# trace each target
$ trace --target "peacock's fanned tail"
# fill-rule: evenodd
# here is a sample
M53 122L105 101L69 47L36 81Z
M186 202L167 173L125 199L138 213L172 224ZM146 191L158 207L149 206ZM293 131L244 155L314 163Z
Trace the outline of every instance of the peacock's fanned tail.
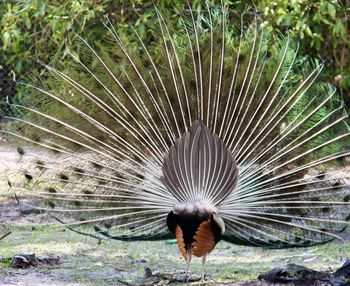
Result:
M167 237L166 216L176 204L195 204L198 200L216 209L225 223L224 239L237 243L256 246L279 247L303 246L320 243L337 238L350 222L350 198L349 179L340 170L347 162L350 153L349 120L335 89L319 80L323 64L298 55L298 45L291 35L275 35L256 15L252 22L243 15L235 15L224 8L198 12L179 13L183 27L171 27L155 7L154 15L158 18L158 26L149 28L154 36L147 44L131 25L127 38L107 20L108 35L97 44L77 35L76 51L66 51L70 56L69 64L43 65L44 74L21 86L26 93L21 102L4 106L0 132L18 147L18 169L23 175L12 183L12 187L19 199L30 198L22 202L50 212L67 226L95 236L122 239L155 239ZM199 155L209 160L213 168L200 168L185 174L198 177L196 188L192 188L188 177L182 173L186 168L186 159L176 159L180 151L171 153L172 146L199 124L208 141ZM169 171L163 164L167 160L179 165ZM175 187L166 180L169 174L179 182ZM199 181L208 182L214 187L201 189ZM214 145L218 152L209 152Z

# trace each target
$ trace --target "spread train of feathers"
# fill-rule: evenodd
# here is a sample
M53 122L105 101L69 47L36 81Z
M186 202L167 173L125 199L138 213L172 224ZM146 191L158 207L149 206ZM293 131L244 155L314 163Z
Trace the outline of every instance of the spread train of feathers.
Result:
M1 133L17 146L19 170L24 174L22 178L11 184L19 199L29 197L34 206L49 211L71 229L85 225L83 231L98 237L108 237L118 239L162 239L170 235L166 220L169 211L192 210L217 213L222 219L225 226L222 238L238 244L276 248L313 245L337 238L350 222L350 197L349 180L335 171L346 165L350 152L349 121L341 101L333 87L318 80L324 64L298 55L298 45L290 35L276 35L256 16L249 22L244 15L235 15L225 9L213 9L208 7L208 11L181 13L182 27L170 27L156 7L154 13L158 20L157 27L151 27L154 38L146 44L132 26L127 40L107 19L105 24L108 34L100 45L77 35L77 52L68 52L71 63L43 65L44 74L32 84L23 84L27 94L21 103L9 104L3 108Z

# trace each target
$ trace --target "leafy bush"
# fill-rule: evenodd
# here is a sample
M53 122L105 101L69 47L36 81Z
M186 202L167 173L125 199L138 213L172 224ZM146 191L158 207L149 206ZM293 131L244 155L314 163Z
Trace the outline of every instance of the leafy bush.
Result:
M0 72L2 76L22 78L31 73L33 69L39 69L35 63L37 59L47 63L56 60L64 60L74 40L82 30L93 33L93 37L97 40L105 34L104 27L96 28L95 24L102 16L107 15L114 21L120 23L121 28L126 27L130 21L136 24L136 29L145 40L150 39L149 27L156 21L149 10L151 10L153 1L141 0L122 1L100 0L60 0L49 1L37 0L17 1L13 0L0 2L0 51L0 67L7 72ZM328 67L327 72L323 73L325 80L338 86L341 94L350 106L350 33L349 29L350 5L350 0L337 1L333 0L259 0L257 1L227 1L229 8L240 11L245 8L246 3L255 5L266 21L276 31L282 31L290 29L299 35L301 46L304 52L314 57L321 57ZM179 22L178 11L188 9L186 1L165 0L155 2L160 9L166 13L165 17L175 25ZM204 2L197 0L191 2L194 8L206 9ZM7 96L8 90L3 88L2 97Z
M306 53L315 57L321 57L325 62L327 67L324 74L325 80L330 82L339 87L339 90L344 99L348 101L348 107L350 102L350 4L349 0L338 1L336 0L262 0L258 1L258 8L263 14L266 20L276 31L280 31L288 29L295 31L299 36L302 47Z

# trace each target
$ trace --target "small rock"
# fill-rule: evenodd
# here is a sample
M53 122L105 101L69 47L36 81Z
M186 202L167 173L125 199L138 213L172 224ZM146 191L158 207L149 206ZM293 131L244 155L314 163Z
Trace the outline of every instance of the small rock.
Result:
M24 215L36 214L40 214L44 212L45 211L35 208L27 207L29 208L24 208L20 209L21 214Z
M27 268L31 266L36 266L38 265L38 261L34 253L29 253L31 254L22 254L13 256L11 261L12 267L17 268Z
M58 264L61 258L60 256L53 256L55 255L51 256L39 257L36 259L41 263L52 265L54 264Z
M148 278L153 276L152 270L148 267L147 267L144 269L145 273L145 278Z
M149 262L149 260L145 258L141 258L136 260L135 259L134 263L145 263Z
M178 276L176 276L174 275L173 281L170 282L181 281L184 282L182 281L191 282L196 282L201 280L201 276L194 274L188 273L188 275L184 274L182 274Z

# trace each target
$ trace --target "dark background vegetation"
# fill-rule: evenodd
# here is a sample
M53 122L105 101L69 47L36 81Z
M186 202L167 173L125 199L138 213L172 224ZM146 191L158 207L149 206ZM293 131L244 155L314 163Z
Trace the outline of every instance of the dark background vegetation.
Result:
M97 41L107 32L102 25L95 25L106 14L114 22L119 24L120 29L127 28L129 23L133 23L140 34L147 41L151 35L149 27L157 21L151 12L154 2L172 25L180 25L178 13L189 7L187 1L169 0L158 1L136 0L127 1L123 0L28 0L24 1L10 0L5 0L0 3L0 98L2 103L8 99L15 100L22 95L16 88L15 81L24 79L41 67L37 64L38 60L47 63L68 60L67 51L71 51L76 35L84 31L90 34L93 39ZM302 52L312 57L323 59L326 65L322 80L329 82L337 87L349 110L350 106L350 0L251 0L247 1L225 1L230 10L243 11L247 5L255 6L266 22L277 32L292 30L301 43ZM193 9L207 9L203 1L196 0L191 2Z

